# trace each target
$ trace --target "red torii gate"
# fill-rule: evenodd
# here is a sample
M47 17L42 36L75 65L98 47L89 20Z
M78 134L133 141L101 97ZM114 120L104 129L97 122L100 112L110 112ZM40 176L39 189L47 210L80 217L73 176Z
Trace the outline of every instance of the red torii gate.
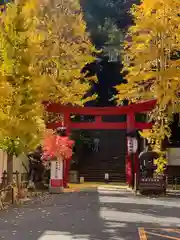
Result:
M64 124L68 130L69 131L72 129L148 129L152 127L151 123L137 122L135 120L135 115L136 113L147 112L151 111L154 107L156 102L156 100L150 100L152 101L140 102L142 103L132 104L127 106L105 107L74 107L69 105L65 106L57 103L51 103L46 102L44 105L47 112L60 113L64 114ZM93 122L85 122L87 123L81 122L72 122L70 118L71 114L88 115L96 116L95 117L95 121ZM123 115L121 114L126 114L127 116L127 121L122 123L107 122L103 122L102 120L102 116ZM62 126L62 122L57 122L53 123L47 123L47 128L56 129L54 128L60 127Z
M149 129L152 127L152 123L142 122L136 122L135 117L135 113L142 113L151 111L154 107L156 103L156 100L149 100L151 101L142 102L134 104L131 104L127 106L103 107L74 107L70 105L65 106L58 103L54 103L48 102L44 103L46 112L58 113L63 114L64 118L64 125L66 128L68 135L72 130L77 129L97 130L104 129L112 130L119 129L127 129L127 131L132 131L138 129L138 130ZM90 115L95 117L95 122L72 122L70 118L72 114L77 115ZM102 116L114 116L121 115L123 114L127 114L126 122L102 122ZM47 123L46 128L55 129L62 126L62 122L55 122L51 123ZM136 160L134 172L136 173L138 168L138 160ZM134 159L138 159L137 154L134 157ZM127 160L128 158L128 152L127 154Z

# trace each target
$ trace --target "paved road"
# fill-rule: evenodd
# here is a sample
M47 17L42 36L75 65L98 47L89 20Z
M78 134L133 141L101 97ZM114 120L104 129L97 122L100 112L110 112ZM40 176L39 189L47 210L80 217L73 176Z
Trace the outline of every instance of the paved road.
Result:
M100 191L86 193L82 192L78 193L68 193L61 195L47 195L39 199L34 199L34 201L20 208L9 209L7 212L0 212L0 239L15 240L89 240L147 240L151 239L155 240L164 239L180 239L180 198L159 199L149 199L145 197L135 197L128 193L122 190L118 192L116 191L109 191L101 189Z

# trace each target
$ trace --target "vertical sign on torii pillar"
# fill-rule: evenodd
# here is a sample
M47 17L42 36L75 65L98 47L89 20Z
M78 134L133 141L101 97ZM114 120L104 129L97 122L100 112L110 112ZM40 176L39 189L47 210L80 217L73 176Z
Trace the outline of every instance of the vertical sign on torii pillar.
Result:
M127 146L128 150L127 148L128 152L128 153L132 154L133 152L133 154L137 152L138 146L138 142L136 138L134 137L127 137Z

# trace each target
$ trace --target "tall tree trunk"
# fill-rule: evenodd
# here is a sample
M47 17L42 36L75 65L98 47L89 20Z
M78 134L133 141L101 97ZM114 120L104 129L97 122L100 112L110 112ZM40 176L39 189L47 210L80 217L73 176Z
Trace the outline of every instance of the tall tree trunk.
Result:
M7 153L7 183L10 184L13 182L13 155L9 153Z

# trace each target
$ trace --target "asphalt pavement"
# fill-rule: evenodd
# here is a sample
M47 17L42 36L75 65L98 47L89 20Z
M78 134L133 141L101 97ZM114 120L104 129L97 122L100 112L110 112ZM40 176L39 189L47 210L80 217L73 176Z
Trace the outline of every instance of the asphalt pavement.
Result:
M19 208L10 208L6 211L0 211L0 239L15 240L103 240L147 240L180 239L180 198L166 197L168 198L151 198L138 196L134 196L125 190L110 190L100 189L95 191L83 192L66 193L58 195L51 195L47 194L41 197L35 198Z

